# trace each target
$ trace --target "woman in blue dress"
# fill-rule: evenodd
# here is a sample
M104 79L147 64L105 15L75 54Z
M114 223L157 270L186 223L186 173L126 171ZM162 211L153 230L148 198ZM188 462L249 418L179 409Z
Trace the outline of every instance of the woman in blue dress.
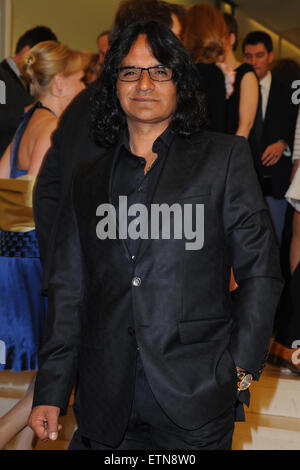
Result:
M18 372L36 370L38 352L43 333L46 316L46 300L41 294L42 269L40 261L32 210L32 193L35 180L47 151L51 144L51 136L58 124L58 119L72 100L84 87L83 81L86 56L78 51L73 51L63 45L53 41L47 41L38 44L26 54L22 68L22 74L30 85L31 91L36 103L27 110L12 142L5 152L0 162L0 340L5 352L0 368ZM0 420L0 448L7 442L14 427L14 418L21 415L12 410ZM31 393L29 393L29 401L24 401L30 406ZM15 432L19 426L16 422Z

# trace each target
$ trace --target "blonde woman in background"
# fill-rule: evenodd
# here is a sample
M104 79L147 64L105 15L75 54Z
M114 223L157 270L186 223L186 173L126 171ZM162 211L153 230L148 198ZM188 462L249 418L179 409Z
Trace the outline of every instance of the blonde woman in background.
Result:
M22 67L22 74L30 85L31 93L35 99L35 104L26 112L13 140L5 152L0 162L0 289L1 293L0 308L0 339L5 342L7 355L4 369L18 372L36 370L38 351L42 337L46 315L46 300L41 294L42 269L40 261L32 211L32 190L45 155L51 143L51 136L58 124L59 117L77 94L84 88L83 80L86 63L86 56L80 52L71 50L66 46L53 41L47 41L38 44L25 55ZM33 384L31 384L27 394L9 413L0 419L0 448L4 447L16 433L26 426L31 407ZM20 435L16 445L17 449L30 448L33 436L32 432L27 428Z

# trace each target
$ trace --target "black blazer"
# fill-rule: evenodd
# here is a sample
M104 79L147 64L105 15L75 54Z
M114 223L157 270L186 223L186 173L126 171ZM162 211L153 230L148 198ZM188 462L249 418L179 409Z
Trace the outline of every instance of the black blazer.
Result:
M266 168L261 165L261 157L265 149L270 145L280 140L285 140L292 152L297 116L297 107L291 102L291 93L287 85L279 81L276 77L272 76L272 80L266 112L264 121L261 146L258 149L255 142L255 123L249 135L249 142L252 149L258 170L261 177L264 173L268 172L272 179L272 186L273 196L277 198L283 198L290 184L289 180L292 168L292 159L283 155L276 165Z
M14 136L15 132L21 121L24 114L24 108L32 103L33 99L27 91L21 81L8 64L6 60L3 60L0 65L0 79L5 83L6 91L6 104L0 104L0 159Z
M41 259L44 270L43 287L44 292L46 293L48 280L48 272L52 257L52 246L55 235L56 227L56 222L59 212L68 191L71 180L74 167L80 162L99 155L105 150L95 144L89 135L88 123L90 100L92 99L94 91L94 86L90 86L77 96L66 110L62 117L59 125L53 136L52 144L45 158L38 177L33 197L33 204L37 235Z
M204 247L198 251L185 251L186 240L142 240L135 264L130 258L123 240L99 240L96 235L96 227L100 219L95 215L98 205L111 202L111 186L114 164L119 149L118 145L102 156L80 165L75 175L69 198L62 212L56 237L54 258L49 284L49 306L44 342L40 353L33 405L53 405L61 408L62 414L66 412L73 385L78 378L75 411L82 435L111 446L118 445L127 426L134 394L136 353L138 345L146 374L153 392L161 407L174 422L185 429L196 429L234 405L236 398L236 364L251 371L258 380L264 366L272 330L274 312L282 289L278 250L268 211L258 184L247 142L242 138L207 132L186 138L175 137L153 198L153 203L204 204L205 216ZM232 296L229 292L230 269L233 265L239 288ZM139 288L133 285L134 276L142 279Z

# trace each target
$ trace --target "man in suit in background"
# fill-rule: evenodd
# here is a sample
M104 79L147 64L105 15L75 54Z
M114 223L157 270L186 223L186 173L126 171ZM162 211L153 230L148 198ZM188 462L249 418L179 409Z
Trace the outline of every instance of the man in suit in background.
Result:
M21 121L24 114L24 109L33 102L32 98L27 87L22 79L19 67L25 54L34 46L40 42L50 40L57 41L57 37L48 27L42 26L38 26L24 33L19 39L16 46L15 55L3 60L0 65L0 79L5 85L5 104L0 104L0 158L10 143Z
M272 39L267 33L260 31L255 31L248 34L243 42L244 60L254 67L259 80L261 96L260 104L258 110L256 120L249 137L249 142L254 152L255 163L261 178L264 194L270 210L278 240L280 243L284 225L287 203L284 196L289 186L289 181L292 169L291 157L297 114L297 109L291 100L291 90L272 75L270 70L274 57Z
M58 221L48 291L49 306L44 343L41 350L30 424L41 439L58 439L58 415L66 412L74 382L77 386L74 408L79 425L69 449L127 450L140 449L188 450L230 449L234 424L234 410L239 390L247 390L253 378L258 380L264 366L272 329L274 312L282 287L278 251L269 215L256 176L247 142L242 138L207 132L201 129L205 121L203 97L199 92L198 75L190 57L180 41L168 28L157 22L141 22L130 25L112 45L107 55L94 99L93 137L107 148L105 154L80 164L75 173L66 203ZM231 265L239 287L231 297L229 286ZM155 219L158 207L166 213ZM129 205L124 219L124 198ZM204 220L198 214L204 209Z

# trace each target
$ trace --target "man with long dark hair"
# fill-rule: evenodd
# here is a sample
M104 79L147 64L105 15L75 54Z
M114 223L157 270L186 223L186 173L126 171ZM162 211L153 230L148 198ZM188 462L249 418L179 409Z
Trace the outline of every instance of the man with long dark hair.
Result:
M108 149L105 154L82 164L75 172L69 197L62 213L54 246L54 259L49 280L49 309L45 340L41 351L30 424L41 439L57 439L58 416L66 412L73 385L77 382L74 408L79 425L69 449L127 450L132 449L199 450L204 449L230 449L234 424L234 410L238 393L249 388L252 377L257 380L262 372L272 330L274 310L281 291L281 279L277 248L268 213L258 183L245 139L204 131L205 114L193 63L182 44L169 29L155 21L130 25L112 45L106 57L95 100L92 123L95 139ZM232 298L229 289L231 265L239 286Z
M88 118L90 111L90 104L93 100L94 88L93 83L78 96L68 108L62 117L59 127L53 136L52 146L48 152L38 178L34 194L34 210L39 249L44 270L43 292L47 293L49 267L52 263L53 243L57 226L56 221L66 196L71 179L73 168L80 162L100 155L104 150L102 145L98 145L90 138L88 126ZM167 3L159 0L122 0L119 5L114 18L109 41L113 42L120 33L130 24L136 21L153 20L158 21L168 27L172 28L172 13Z

